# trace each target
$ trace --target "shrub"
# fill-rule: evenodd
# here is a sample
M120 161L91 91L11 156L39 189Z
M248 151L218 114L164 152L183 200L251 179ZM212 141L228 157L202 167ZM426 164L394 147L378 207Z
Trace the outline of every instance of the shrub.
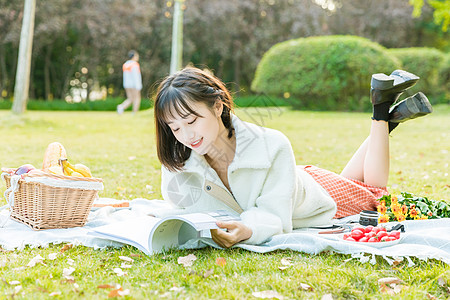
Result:
M415 86L414 90L419 90L425 93L429 98L434 100L440 98L439 96L444 93L444 88L440 86L439 71L445 60L445 54L442 52L434 48L417 47L415 48L402 48L388 49L388 52L397 57L401 61L402 69L415 74L422 78ZM407 91L406 94L412 94L414 91Z
M275 45L265 53L257 68L252 86L253 91L262 92L275 97L288 96L294 108L324 109L359 110L370 108L369 94L371 75L375 73L385 73L389 74L400 66L399 60L392 56L380 45L364 38L353 36L322 36L289 40Z
M125 99L121 98L108 98L105 100L101 100L84 102L76 103L67 103L66 101L60 100L47 101L41 100L29 100L27 103L27 110L37 110L60 111L115 111L117 105L121 103ZM141 101L140 110L151 108L153 103L147 99L143 98ZM0 100L0 109L11 109L12 104L11 100ZM131 110L131 107L127 109L127 110Z
M439 85L443 90L443 94L441 98L442 100L439 102L444 102L450 104L450 53L447 53L440 69L439 70L439 76L438 74L439 81Z

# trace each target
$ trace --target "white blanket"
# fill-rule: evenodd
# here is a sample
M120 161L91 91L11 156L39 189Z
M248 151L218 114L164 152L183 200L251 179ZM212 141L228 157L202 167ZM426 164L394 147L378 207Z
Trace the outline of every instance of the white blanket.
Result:
M369 243L359 243L343 241L339 235L329 235L317 234L317 231L301 230L275 236L263 244L257 245L239 244L235 246L254 252L264 253L280 249L287 249L312 254L316 254L325 251L333 251L338 253L349 254L358 258L363 262L375 262L375 255L383 256L390 264L395 260L406 258L412 266L411 256L421 259L438 259L450 265L450 219L439 219L437 220L404 221L406 232L402 234L400 242L394 245L380 248L375 247ZM107 240L96 238L87 234L91 230L97 227L119 221L128 220L162 209L167 209L167 203L160 200L135 199L130 202L130 209L115 209L111 207L104 207L90 213L88 221L84 227L65 229L55 229L35 231L23 224L11 220L7 209L0 211L0 246L4 249L10 250L15 249L22 249L26 246L35 247L41 246L45 247L50 244L69 243L76 245L83 245L97 249L109 246L119 247L123 244ZM208 245L219 248L211 239L201 238L203 239L189 241L183 248L199 248ZM100 201L115 201L112 199L100 199ZM363 254L373 254L367 257Z

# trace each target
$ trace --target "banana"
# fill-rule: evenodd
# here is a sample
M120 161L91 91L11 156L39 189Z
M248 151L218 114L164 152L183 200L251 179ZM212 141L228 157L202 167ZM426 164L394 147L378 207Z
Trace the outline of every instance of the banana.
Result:
M81 164L77 164L73 165L66 159L61 159L60 162L63 168L64 172L64 174L69 176L84 177L92 177L90 170L87 166Z

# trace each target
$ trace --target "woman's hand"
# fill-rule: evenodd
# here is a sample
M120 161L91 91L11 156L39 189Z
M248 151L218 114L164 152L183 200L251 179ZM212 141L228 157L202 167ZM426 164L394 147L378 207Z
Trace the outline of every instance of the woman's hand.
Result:
M229 222L216 222L217 226L223 229L226 229L226 231L219 229L212 229L211 232L212 239L220 246L224 248L228 248L244 240L249 239L252 235L252 230L241 222L233 221Z

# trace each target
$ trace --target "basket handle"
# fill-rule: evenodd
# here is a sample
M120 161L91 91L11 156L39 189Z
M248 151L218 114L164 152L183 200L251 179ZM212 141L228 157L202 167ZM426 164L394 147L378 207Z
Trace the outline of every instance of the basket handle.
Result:
M19 180L21 179L21 175L12 175L10 178L10 182L11 186L5 191L4 196L8 204L0 208L2 209L6 206L13 207L14 205L14 200L15 192L18 190L19 186ZM4 181L4 177L11 174L6 173L2 173L2 178Z

